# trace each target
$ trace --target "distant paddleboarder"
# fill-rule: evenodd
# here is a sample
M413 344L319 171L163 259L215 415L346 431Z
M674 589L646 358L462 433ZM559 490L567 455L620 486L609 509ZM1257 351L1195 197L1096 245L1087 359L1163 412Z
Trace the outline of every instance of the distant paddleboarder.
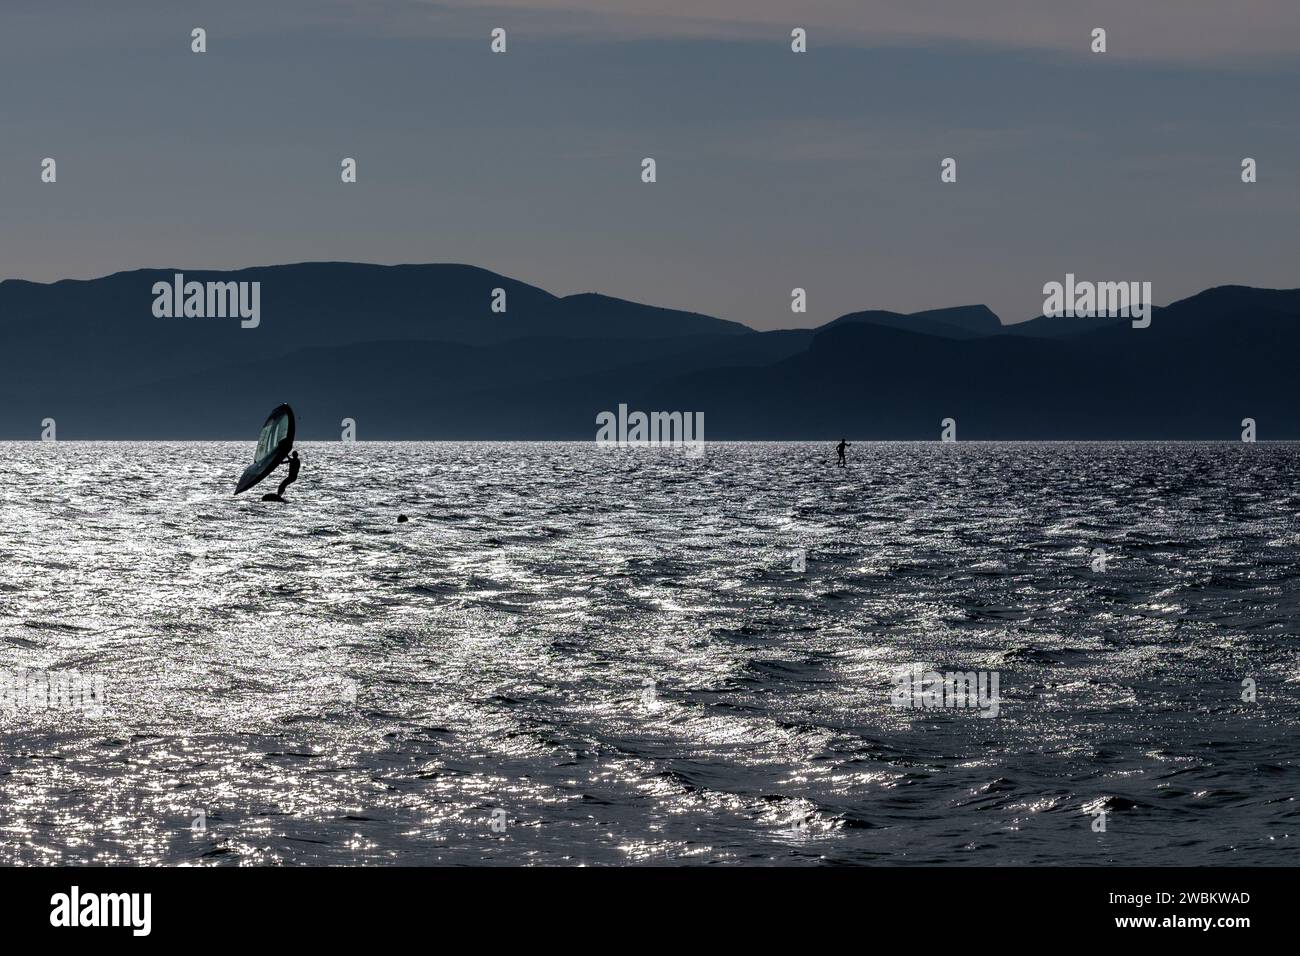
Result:
M846 440L842 440L836 447L836 451L838 458L838 467L846 467L846 458L845 453L846 449L849 445Z
M297 480L301 465L297 450L291 452L287 460L289 465L289 471L288 475L280 484L276 493L278 496L282 497L287 487Z

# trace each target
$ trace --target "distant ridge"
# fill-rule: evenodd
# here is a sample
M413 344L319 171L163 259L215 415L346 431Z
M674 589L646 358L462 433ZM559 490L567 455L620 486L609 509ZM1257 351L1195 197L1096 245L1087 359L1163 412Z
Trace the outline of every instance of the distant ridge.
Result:
M1300 438L1300 407L1292 383L1300 350L1300 291L1220 286L1154 310L1151 328L1138 330L1125 319L1038 319L1006 326L982 304L904 314L876 309L850 313L817 328L762 332L706 314L661 308L591 292L564 297L488 270L461 264L394 265L320 261L228 271L140 269L87 280L0 283L0 438L34 439L44 418L56 418L59 438L244 439L277 402L293 400L302 439L336 439L342 417L357 419L359 438L593 438L596 414L622 403L644 410L703 411L707 438L936 438L941 418L957 418L959 439L1238 438L1243 417L1256 418L1260 438ZM154 318L150 289L178 272L194 282L261 282L261 326L243 330L235 319ZM506 312L492 312L493 290L505 290Z
M906 314L879 310L871 310L843 315L822 328L851 323L867 323L943 337L962 339L1001 334L1005 329L997 315L983 305L972 305Z

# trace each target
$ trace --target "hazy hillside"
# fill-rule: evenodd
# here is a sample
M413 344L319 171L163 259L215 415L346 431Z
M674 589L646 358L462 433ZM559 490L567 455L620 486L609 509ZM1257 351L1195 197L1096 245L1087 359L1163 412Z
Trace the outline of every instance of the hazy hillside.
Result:
M361 438L592 438L595 415L624 403L645 410L704 411L710 438L936 438L941 418L957 418L959 438L1235 438L1243 416L1258 419L1261 438L1300 437L1291 370L1300 348L1300 292L1218 287L1155 311L1150 329L1133 329L1128 321L1045 318L1005 327L987 307L972 305L906 315L876 310L851 313L815 329L760 332L710 316L658 308L593 293L566 297L472 266L309 263L229 272L185 272L186 280L261 281L261 325L245 330L232 318L155 318L152 284L170 281L174 270L138 270L86 281L0 282L0 438L36 438L43 418L56 418L61 438L249 438L272 405L287 400L298 410L302 438L337 438L341 418L356 418ZM506 313L491 310L494 289L505 289Z

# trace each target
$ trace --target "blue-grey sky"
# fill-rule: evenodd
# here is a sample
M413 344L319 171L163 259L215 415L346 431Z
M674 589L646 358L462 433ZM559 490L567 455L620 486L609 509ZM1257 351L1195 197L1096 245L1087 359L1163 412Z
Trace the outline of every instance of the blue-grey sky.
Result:
M1044 282L1065 277L1150 281L1159 304L1219 283L1300 286L1300 5L1293 0L1155 0L890 0L506 0L493 4L415 0L216 0L205 2L6 0L0 11L0 211L0 277L88 277L140 266L219 268L308 260L476 263L562 294L593 291L718 315L762 328L814 325L863 307L914 310L984 301L1010 322L1039 312ZM1246 155L1259 161L1259 183L1242 184L1239 165ZM790 288L808 289L809 313L790 314ZM359 183L340 183L342 157L358 159ZM1108 53L1089 53L1091 28L1107 28ZM790 52L791 28L808 29L809 53ZM508 53L489 52L489 30L508 30ZM940 183L940 160L957 158L958 183ZM208 30L208 53L190 53L190 30ZM58 183L40 183L40 161L57 159ZM640 160L657 159L658 183L640 182Z

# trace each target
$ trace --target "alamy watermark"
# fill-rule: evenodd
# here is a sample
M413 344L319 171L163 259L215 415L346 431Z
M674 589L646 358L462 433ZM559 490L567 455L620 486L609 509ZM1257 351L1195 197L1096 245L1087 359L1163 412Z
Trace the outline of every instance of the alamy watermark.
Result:
M0 712L9 713L44 711L57 711L77 712L90 717L105 716L107 700L103 675L85 674L75 670L58 671L32 670L21 668L15 671L0 670Z
M1045 317L1131 317L1133 328L1147 328L1151 321L1151 282L1077 282L1073 273L1067 273L1065 283L1053 281L1044 284L1042 291L1046 297L1042 311Z
M648 414L640 411L628 412L627 404L619 404L618 412L602 411L596 415L597 432L596 441L597 447L642 447L683 448L689 457L700 457L704 451L704 412L653 412Z
M260 324L260 281L230 281L186 282L183 273L175 273L171 284L161 280L153 284L152 293L155 297L152 309L156 318L240 318L242 328L257 328Z
M946 672L926 671L920 663L895 669L890 700L894 709L978 709L980 717L998 717L1000 704L999 685L999 671Z
M99 927L123 927L131 929L133 936L142 937L151 935L152 893L129 892L116 893L104 892L81 892L79 886L73 884L68 893L56 893L50 897L51 912L49 918L50 926L57 928Z

